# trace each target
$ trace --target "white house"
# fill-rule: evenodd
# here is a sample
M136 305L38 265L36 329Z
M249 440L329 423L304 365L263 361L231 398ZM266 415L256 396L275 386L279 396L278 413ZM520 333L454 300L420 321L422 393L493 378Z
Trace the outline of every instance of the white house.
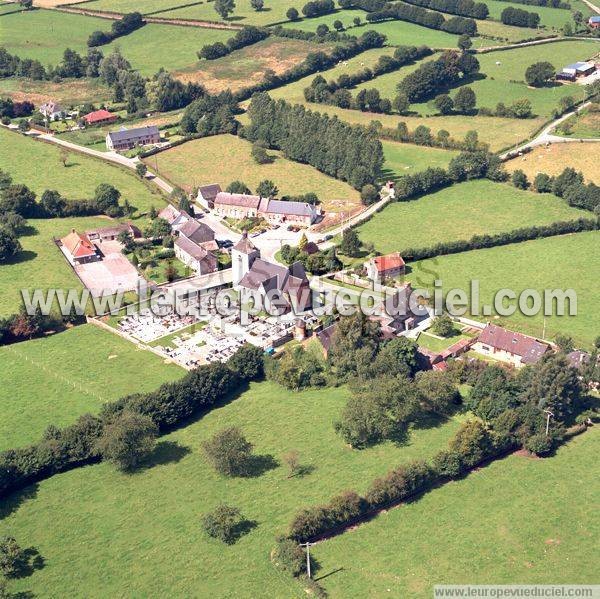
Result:
M52 101L43 103L39 108L39 111L47 120L52 121L60 120L67 115L62 107L58 104Z

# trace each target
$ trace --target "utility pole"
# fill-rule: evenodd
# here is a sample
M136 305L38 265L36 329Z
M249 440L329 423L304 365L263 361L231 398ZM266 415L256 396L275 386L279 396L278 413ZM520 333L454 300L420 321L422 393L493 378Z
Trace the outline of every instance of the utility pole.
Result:
M549 426L550 418L555 416L554 415L550 410L545 409L544 411L547 415L546 430L546 436L548 436L549 432Z
M312 544L308 542L299 545L306 548L307 571L308 578L311 578L311 574L310 553L310 547Z

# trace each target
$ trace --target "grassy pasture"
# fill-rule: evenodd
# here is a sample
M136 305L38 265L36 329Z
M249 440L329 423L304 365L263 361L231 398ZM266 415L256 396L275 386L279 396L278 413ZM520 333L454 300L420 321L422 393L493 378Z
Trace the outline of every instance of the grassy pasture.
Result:
M37 106L49 100L56 101L66 107L87 102L103 102L111 99L112 93L110 89L102 84L96 79L75 79L63 80L59 83L48 81L35 81L23 78L12 77L0 79L0 96L9 97L16 101L22 101L27 100L32 102Z
M440 242L468 239L474 235L495 234L528 226L539 225L591 216L589 212L572 208L555 196L519 190L507 184L496 183L488 180L478 180L458 184L413 201L392 203L357 229L361 241L372 242L380 253L402 251L407 248L428 246Z
M47 189L55 189L68 198L73 199L91 197L99 183L110 183L121 191L121 202L125 199L138 209L138 213L145 212L153 205L160 207L164 201L161 194L149 184L140 180L134 172L85 155L74 152L69 153L66 168L62 164L60 158L60 148L49 143L34 140L2 128L0 132L0 163L3 169L11 174L15 182L25 183L39 196ZM32 168L33 165L43 165L43 168Z
M373 68L381 56L393 56L393 49L388 47L368 50L346 61L320 73L327 81L338 79L341 75L346 74L350 75L361 71L366 68ZM283 99L292 104L305 103L303 90L308 87L317 75L313 74L270 91L269 94L276 99Z
M93 31L106 29L110 28L110 22L105 20L76 14L63 13L49 10L39 9L31 11L3 15L0 24L1 31L0 44L9 52L23 58L37 59L44 65L50 64L55 65L61 61L65 49L69 47L83 55L87 53L87 40Z
M45 558L45 567L11 585L11 590L30 590L37 595L50 588L57 596L76 596L83 587L87 596L100 597L124 595L190 597L305 597L303 589L291 578L275 570L268 557L276 535L284 531L295 512L302 506L323 502L347 487L363 492L374 477L382 475L393 466L413 458L426 458L445 445L460 423L455 419L412 431L404 445L385 443L362 451L350 450L332 427L349 395L344 387L293 393L266 381L252 386L240 397L162 439L153 466L133 475L122 475L106 463L61 474L32 487L11 501L0 524L0 534L13 534L24 546L34 545ZM255 454L280 460L283 453L296 448L309 474L287 479L287 469L280 464L257 477L230 479L217 475L205 461L199 448L202 442L219 429L238 425L255 445ZM256 527L230 547L206 537L201 528L200 517L221 502L237 506Z
M532 29L506 25L498 21L493 21L489 20L476 20L479 37L473 38L473 48L482 48L497 45L504 43L514 43L523 40L548 35L547 31L542 29L534 30ZM487 39L491 37L496 39Z
M478 107L494 108L501 101L508 105L521 98L527 98L531 101L535 115L550 116L557 106L561 97L571 96L577 100L583 99L584 93L583 86L574 84L558 84L542 88L530 88L524 81L525 72L528 66L535 62L546 61L553 63L557 70L570 63L582 58L590 58L598 49L598 44L582 41L569 41L481 54L477 56L481 66L481 74L486 76L466 84L476 92ZM418 63L404 67L398 71L388 73L360 85L357 90L376 87L383 97L393 99L397 94L397 84L425 61L434 60L428 57ZM436 109L431 102L412 104L411 109L423 115L435 113ZM454 95L458 88L454 88L449 94Z
M518 169L523 170L532 181L538 172L542 172L552 175L558 175L567 167L572 167L583 172L586 180L600 185L600 173L598 169L600 162L600 143L575 143L553 144L548 147L537 147L531 152L519 158L514 159L506 163L507 169L512 171Z
M444 292L454 288L459 288L470 294L470 280L477 279L480 283L480 304L493 306L493 295L500 289L512 289L517 295L525 289L534 289L540 292L546 289L574 289L577 294L577 316L549 316L546 320L546 338L551 339L558 334L571 335L577 344L591 346L600 329L600 317L596 308L600 277L600 262L593 259L600 241L600 233L595 231L548 238L493 248L478 250L421 261L411 264L411 272L408 276L415 286L432 288L434 279L442 279ZM517 309L512 316L496 319L492 310L493 322L541 337L543 329L543 315L525 316ZM489 315L474 316L481 320L490 320Z
M540 25L550 29L560 29L568 22L574 24L571 12L568 10L548 7L536 6L526 6L498 0L484 0L489 9L489 18L500 21L502 11L508 7L518 8L539 14L540 18ZM532 38L535 34L535 30L530 28L521 28L527 32L532 32L526 36Z
M226 30L195 27L180 27L169 25L154 24L150 23L126 36L118 38L102 48L105 55L109 54L117 46L131 64L133 68L139 70L143 76L150 76L154 74L162 67L168 71L174 71L186 68L191 68L198 63L197 52L205 45L217 42L225 42L232 36L233 32Z
M96 413L102 404L128 394L153 390L164 382L176 380L185 372L174 364L167 365L155 354L139 349L133 344L115 335L91 325L83 325L52 336L7 346L0 347L0 359L3 364L0 389L0 405L4 416L0 425L0 451L32 443L40 438L49 423L62 426L72 423L81 414L88 412Z
M300 10L302 6L292 0L267 0L263 11L255 11L251 6L250 0L236 0L236 7L233 13L225 20L215 11L213 2L201 1L197 2L190 6L185 5L193 3L182 0L145 0L142 8L137 0L99 0L83 4L84 8L125 13L137 10L147 14L155 14L163 18L204 20L211 21L222 21L242 25L257 25L262 26L287 20L286 13L289 8L295 6Z
M156 155L147 160L148 164L154 166L156 161L159 173L172 182L185 189L212 183L218 183L224 188L232 181L238 179L243 181L254 191L259 182L265 179L272 179L279 188L279 195L296 195L314 191L322 201L322 206L325 211L348 210L348 200L359 203L359 193L347 184L325 175L310 166L288 160L274 152L269 153L278 156L272 164L258 165L251 156L251 144L235 136L227 135L219 135L189 142Z
M459 152L453 151L388 141L382 141L385 159L383 176L388 179L396 180L406 174L410 174L416 171L423 170L429 167L435 167L446 168L451 160Z
M0 3L0 16L4 15L8 13L12 13L21 10L21 7L17 4L10 2L12 3Z
M265 71L271 69L277 74L281 74L304 60L309 53L315 51L315 44L301 40L294 40L274 37L270 37L253 45L238 50L224 57L212 61L204 60L197 62L192 66L175 72L175 76L184 82L191 81L203 84L209 91L218 92L228 89L235 91L241 88L261 82L264 78ZM324 44L317 48L326 52L332 47Z
M514 455L493 463L466 478L430 492L418 500L391 510L352 531L317 545L311 552L321 565L316 577L331 575L320 581L332 599L402 597L431 598L435 584L515 584L549 584L596 583L596 540L600 531L598 518L588 510L600 490L594 468L600 446L600 432L592 429L583 435L572 440L550 459L534 460Z

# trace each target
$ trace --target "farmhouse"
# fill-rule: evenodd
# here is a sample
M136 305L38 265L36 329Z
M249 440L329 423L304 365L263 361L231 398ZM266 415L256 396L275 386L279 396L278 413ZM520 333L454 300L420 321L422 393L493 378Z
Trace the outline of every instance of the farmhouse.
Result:
M197 200L199 204L207 208L212 209L214 208L215 198L222 190L219 184L211 184L211 185L202 186L198 190Z
M218 267L216 256L196 243L190 241L187 237L179 236L175 241L173 248L178 259L191 268L199 275L204 275L216 271Z
M591 16L588 21L588 24L591 28L596 29L600 28L600 16Z
M117 115L108 111L104 109L91 112L82 117L87 126L96 125L107 124L112 123L116 121L118 117Z
M551 347L547 344L539 341L532 337L505 329L496 325L488 324L479 336L477 341L473 346L473 350L503 362L509 363L517 367L538 362Z
M74 228L69 234L60 240L63 251L72 264L84 264L100 260L100 255L96 247L90 240L87 235L78 233Z
M281 224L285 222L309 226L315 221L321 212L310 204L303 202L292 202L262 198L256 195L240 194L232 194L224 192L218 192L214 200L214 211L222 217L228 217L238 219L259 217L272 224Z
M405 271L405 263L399 252L395 252L390 254L373 258L366 262L365 266L368 278L377 283L381 283L385 279L392 278L404 275Z
M98 241L101 243L105 241L115 241L120 234L124 232L129 234L132 238L137 239L142 237L141 231L136 226L131 223L126 223L124 224L119 224L112 226L104 227L92 230L86 231L86 235L90 241Z
M596 71L596 65L592 62L577 62L563 68L561 72L557 74L556 79L575 81L577 77L590 75Z
M260 252L252 243L245 232L241 239L232 249L233 288L240 291L240 299L244 304L244 296L249 300L258 292L267 310L274 313L283 314L292 309L296 312L302 312L311 307L311 298L309 282L302 264L297 262L287 267L265 261L260 258Z
M118 131L109 132L106 137L106 145L108 149L117 151L122 150L132 149L136 147L160 142L160 135L158 127L154 124L149 126L130 129L123 128Z
M62 107L58 104L52 101L43 103L40 107L39 111L46 119L51 120L59 120L63 118L66 114Z

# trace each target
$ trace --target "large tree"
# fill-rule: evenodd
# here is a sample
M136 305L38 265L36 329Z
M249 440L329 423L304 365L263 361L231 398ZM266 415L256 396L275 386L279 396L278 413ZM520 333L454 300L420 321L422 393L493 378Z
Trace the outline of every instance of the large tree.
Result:
M550 63L546 61L532 63L526 70L525 75L525 79L528 85L536 87L541 87L554 77L555 73L555 67Z
M236 6L234 0L214 0L214 8L217 13L225 20L234 10Z
M22 249L21 245L15 235L14 232L4 225L0 225L0 262L5 261L19 253Z
M248 474L252 455L253 446L244 436L241 430L236 427L231 427L222 430L216 433L208 440L202 444L206 458L219 473L228 476L243 476Z

